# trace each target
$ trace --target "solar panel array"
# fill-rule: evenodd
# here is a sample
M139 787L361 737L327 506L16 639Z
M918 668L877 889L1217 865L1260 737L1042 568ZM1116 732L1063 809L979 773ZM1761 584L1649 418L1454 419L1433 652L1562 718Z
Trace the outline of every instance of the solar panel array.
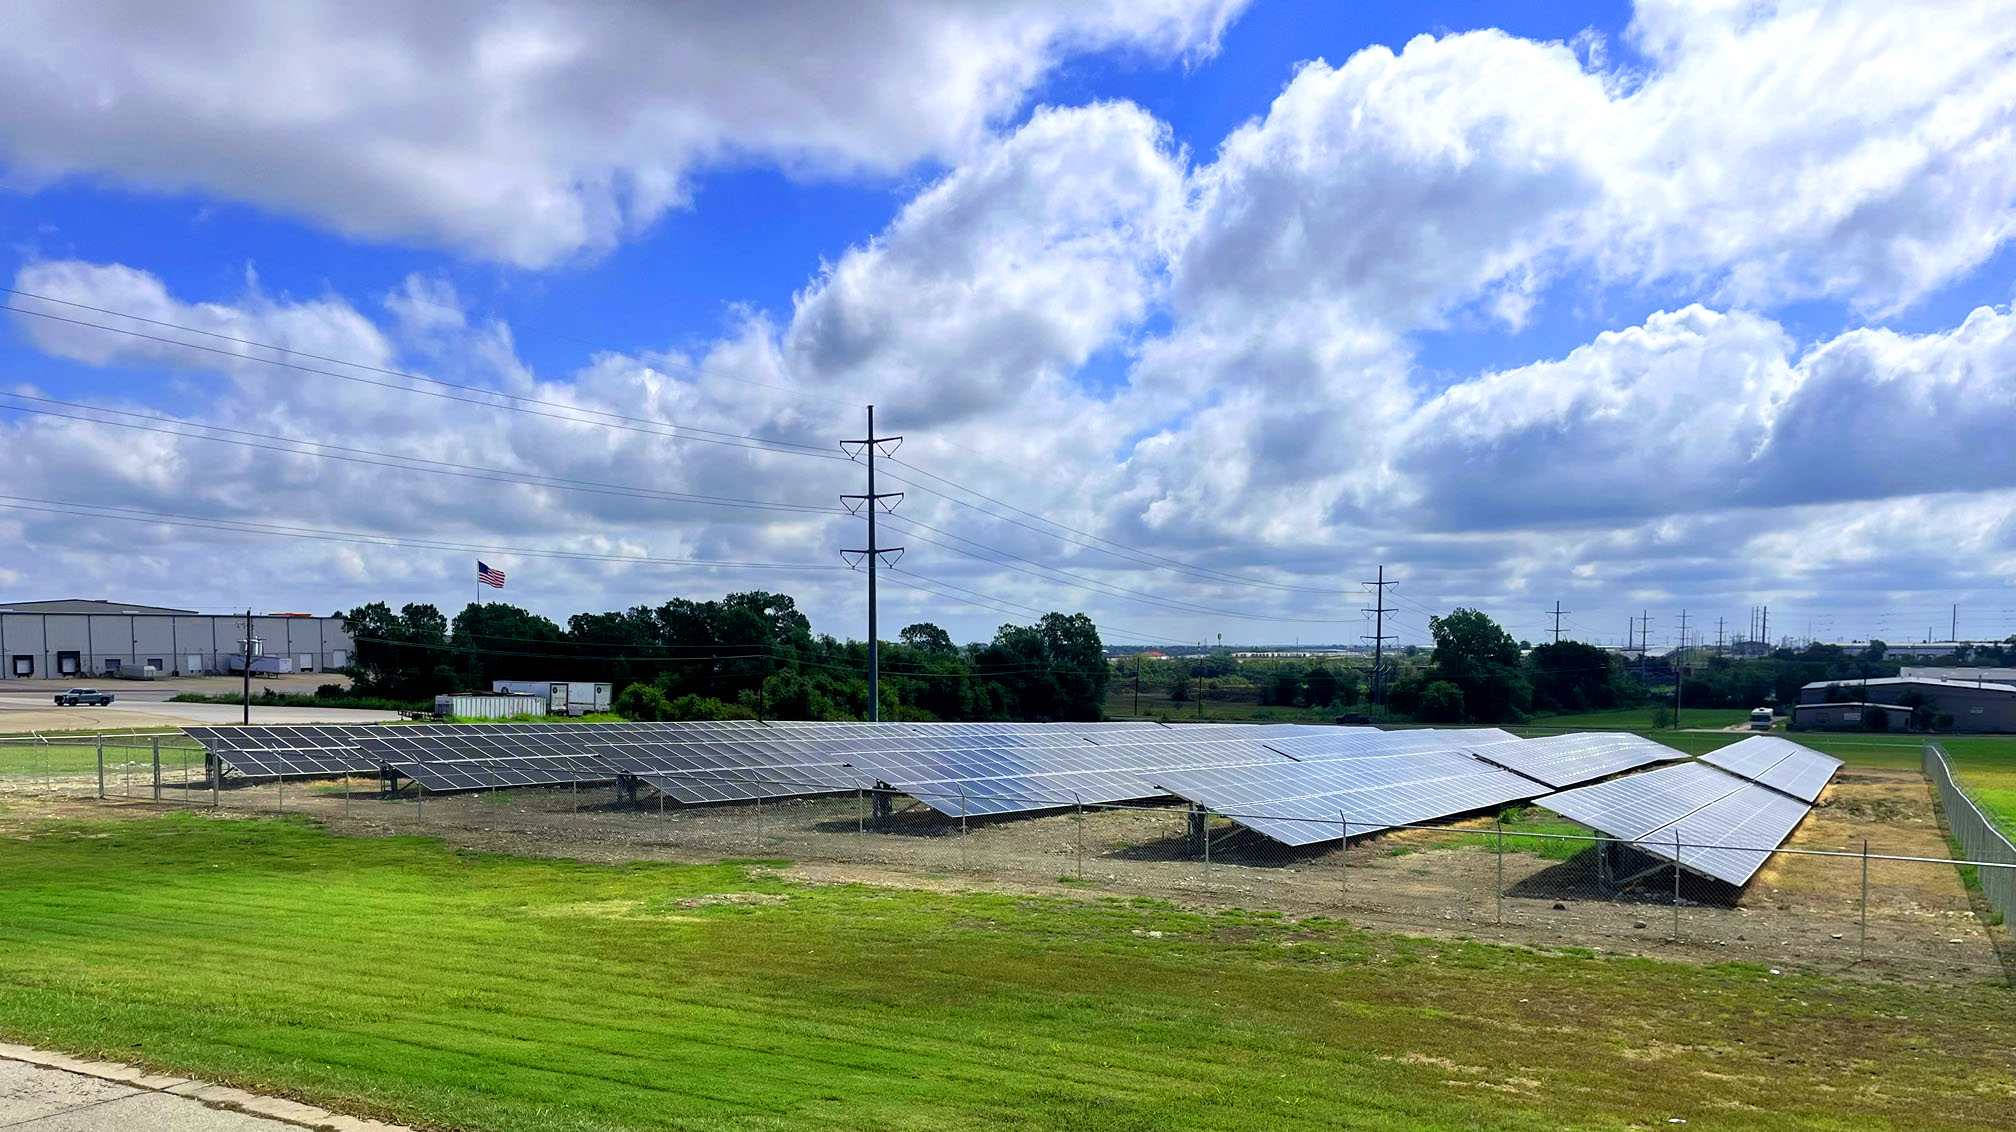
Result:
M1738 886L1744 885L1811 811L1809 804L1699 762L1691 762L1541 797L1537 804L1631 844L1634 849L1677 863L1691 871Z
M187 728L224 762L246 777L367 773L441 792L618 781L651 786L667 799L690 805L886 788L953 816L997 815L1176 795L1289 845L1336 839L1341 814L1356 832L1425 821L1535 797L1557 786L1680 755L1648 740L1606 735L1520 740L1499 729L1387 731L1287 724L1167 725L1152 723L833 723L738 721L719 722Z
M1534 796L1539 787L1532 781L1453 750L1418 749L1342 755L1303 762L1256 763L1242 766L1157 772L1153 780L1167 792L1205 806L1284 844L1299 846L1343 838L1346 828L1353 834L1459 814Z
M1585 733L1555 735L1523 740L1516 739L1468 748L1476 756L1558 789L1654 763L1685 759L1684 753L1639 735L1624 733Z
M1703 756L1702 761L1807 802L1815 802L1843 762L1782 738L1758 735L1750 737Z

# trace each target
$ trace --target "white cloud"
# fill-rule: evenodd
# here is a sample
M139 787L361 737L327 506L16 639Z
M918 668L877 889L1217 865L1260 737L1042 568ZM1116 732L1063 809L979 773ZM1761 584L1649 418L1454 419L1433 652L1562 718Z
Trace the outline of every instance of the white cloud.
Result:
M445 244L481 256L535 267L607 248L685 199L692 171L709 163L754 158L808 174L898 171L920 160L960 160L1065 57L1120 47L1166 58L1211 52L1241 0L945 3L914 0L812 5L764 0L730 5L503 3L213 3L194 6L33 0L9 6L8 34L0 39L0 140L10 181L27 188L66 176L100 177L142 189L204 192L310 218L350 235Z
M1026 606L1089 608L1104 621L1178 637L1351 639L1358 627L1243 621L1100 596L957 556L943 531L1185 604L1329 621L1356 617L1358 571L1380 560L1403 567L1406 633L1453 600L1518 610L1569 597L1599 635L1621 603L1895 605L1894 593L2007 590L2016 556L2016 313L1998 305L1929 335L1870 327L1801 342L1783 308L1819 295L1879 317L1955 280L2008 242L2016 196L2005 26L1971 8L1940 27L1857 4L1642 5L1630 36L1647 60L1639 73L1590 70L1605 53L1479 32L1302 67L1268 110L1197 163L1151 115L1127 103L1040 109L1018 130L930 144L959 157L878 235L816 271L785 312L748 311L732 333L690 351L598 355L570 374L534 373L517 357L509 327L472 318L440 279L411 278L375 305L246 293L208 306L176 298L144 271L69 262L31 265L33 288L339 356L375 359L554 402L826 447L859 431L858 403L875 400L883 427L911 435L903 456L1016 506L1181 561L1333 591L1337 596L1255 588L1147 568L921 492L938 485L897 464L912 494L884 534L911 544L911 567ZM85 454L93 468L55 485L103 500L171 500L348 525L587 545L613 528L653 554L824 562L855 534L844 520L725 512L528 487L488 487L290 459L193 482L194 442L152 442L144 476L114 459L123 445L41 424L9 436L28 452ZM426 400L337 382L291 383L212 357L233 384L203 419L260 421L446 459L677 491L822 502L860 487L859 470ZM1565 279L1652 284L1685 297L1560 355L1423 387L1409 337L1426 326L1518 326ZM739 584L717 576L542 564L561 611ZM39 327L19 321L49 353L94 364L167 361L168 349ZM858 624L858 579L739 579L798 592L824 629ZM884 622L928 616L981 636L999 618L891 592ZM429 569L423 554L386 567L392 585Z

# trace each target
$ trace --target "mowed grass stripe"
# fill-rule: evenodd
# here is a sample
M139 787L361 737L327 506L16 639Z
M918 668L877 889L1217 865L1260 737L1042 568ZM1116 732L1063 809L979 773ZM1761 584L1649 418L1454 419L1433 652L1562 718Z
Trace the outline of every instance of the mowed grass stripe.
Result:
M337 841L299 824L171 818L12 842L0 857L0 1030L191 1072L204 1071L448 1127L613 1129L988 1128L1613 1128L1723 1104L1749 1128L2007 1127L2010 1122L2009 999L1982 991L1876 988L1653 963L1558 959L1501 949L1363 935L1335 924L1000 896L798 887L737 867L653 866L629 869L452 854L423 841ZM785 895L782 904L675 906L670 901L712 893ZM1875 1072L1883 1094L1847 1105L1828 1090Z
M268 984L292 975L298 977L308 965L304 962L288 962L288 957L283 956L260 963L239 959L222 962L220 966L250 984ZM320 962L313 964L315 970L347 975L351 978L365 978L380 961L381 956L359 955L348 948L339 952L347 959L353 960L352 969L344 971ZM803 1026L796 1034L800 1037L822 1037L837 1041L854 1040L853 1048L859 1049L859 1040L852 1037L859 1031L841 1032L832 1029ZM608 971L582 969L578 963L570 963L559 973L579 975L589 985L595 985ZM912 1056L935 1053L941 1056L949 1051L929 1049L913 1044L906 1046L887 1046L885 1052L893 1055ZM745 1005L733 1011L723 1011L730 1016L723 1024L724 1029L741 1029L747 1020L738 1016L751 1013L750 1007ZM448 973L444 970L432 971L407 964L398 972L401 976L424 980L430 975ZM144 926L152 930L165 922L184 927L188 920L150 917ZM573 1043L585 1050L616 1054L621 1053L591 1042ZM285 901L261 902L270 909L291 909L298 906L297 902ZM1158 1063L1144 1067L1148 1072L1165 1073L1180 1066ZM798 1020L785 1016L772 1014L767 1020L785 1027ZM385 1005L412 1004L402 996L386 995ZM681 1031L686 1041L705 1040L690 1027ZM973 1075L970 1083L984 1083L993 1078L992 1074L980 1072ZM499 969L484 965L470 965L461 969L469 973ZM508 994L512 980L499 977L496 989ZM753 1052L759 1051L723 1037L723 1044ZM1145 1079L1137 1085L1144 1090L1156 1087L1156 1079ZM228 957L237 953L226 938L223 945ZM970 1044L972 1038L989 1039L984 1031L972 1035L965 1044ZM555 1015L543 1015L544 1020L557 1023L561 1020ZM522 1017L528 1014L521 1003L514 1011ZM1059 1084L1070 1082L1071 1078L1058 1074ZM353 990L351 995L369 998L369 994ZM1101 1082L1110 1086L1112 1082L1109 1076ZM602 1022L597 1025L607 1029L610 1023ZM868 1065L856 1065L855 1068L876 1068ZM547 1040L558 1040L550 1032ZM827 1063L837 1065L842 1062L833 1061Z

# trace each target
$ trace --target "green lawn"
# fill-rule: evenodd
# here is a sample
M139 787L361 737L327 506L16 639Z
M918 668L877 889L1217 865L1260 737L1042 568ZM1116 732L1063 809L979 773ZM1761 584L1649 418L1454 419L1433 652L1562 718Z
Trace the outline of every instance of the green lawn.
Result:
M454 852L423 839L335 839L307 822L167 817L15 828L0 853L0 1031L10 1038L283 1092L359 1112L442 1127L502 1130L1163 1129L1605 1129L1692 1126L1757 1129L2005 1129L2016 1124L2016 1012L2005 988L1883 985L1369 935L1330 920L1290 923L1266 914L1197 915L1158 903L792 885L758 862L616 867Z
M1573 728L1654 730L1653 716L1656 709L1651 706L1627 709L1564 715L1533 717L1528 723L1535 728ZM1749 711L1745 709L1689 708L1680 713L1681 728L1711 727L1720 728L1748 722Z
M69 776L93 774L98 766L98 745L94 742L0 743L0 779L33 779L48 775ZM108 735L104 755L108 776L117 775L129 762L144 769L151 779L152 753L147 737L125 738L117 743ZM164 736L161 755L164 772L179 775L185 751L191 765L200 772L203 762L203 751L196 747L177 746L191 742L183 736Z

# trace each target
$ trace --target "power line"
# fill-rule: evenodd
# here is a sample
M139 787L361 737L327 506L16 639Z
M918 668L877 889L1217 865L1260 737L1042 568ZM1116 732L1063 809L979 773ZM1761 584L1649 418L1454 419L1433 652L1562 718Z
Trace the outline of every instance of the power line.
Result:
M376 387L580 424L592 424L671 439L694 441L771 453L834 460L846 458L797 442L735 434L553 402L356 363L337 361L330 363L392 374L415 381L525 404L510 404L368 378L352 374L229 350L7 304L0 309L215 355L344 380ZM213 336L281 353L298 353L285 348L222 335ZM610 420L594 420L528 408L524 405L542 405ZM209 335L213 332L171 324L166 325L192 333ZM114 315L149 322L157 321L111 311Z
M668 558L446 542L442 540L341 531L152 511L144 509L6 495L0 495L0 508L19 511L40 512L78 518L98 518L235 533L353 543L403 548L508 554L532 558L723 568L798 571L840 571L843 565Z
M331 459L366 465L545 488L739 508L839 515L837 507L667 491L658 489L472 465L333 444L329 442L179 420L175 418L0 390L0 396L179 426L168 428L15 405L0 405L0 411L50 417L300 456ZM267 444L182 430L199 429L276 442ZM286 444L303 445L326 451L281 447Z

